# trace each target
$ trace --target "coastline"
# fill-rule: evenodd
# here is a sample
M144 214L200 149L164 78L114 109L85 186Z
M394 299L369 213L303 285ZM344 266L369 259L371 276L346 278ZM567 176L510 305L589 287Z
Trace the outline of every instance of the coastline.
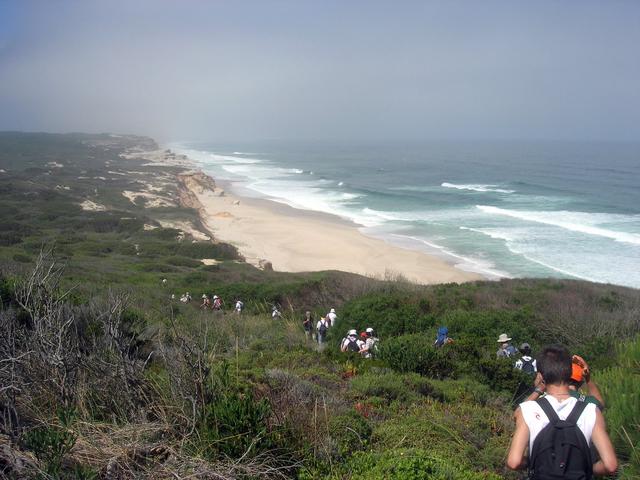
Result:
M485 279L481 275L459 269L436 256L396 246L381 239L368 236L361 232L356 224L331 214L297 209L285 204L267 199L244 196L236 192L230 182L219 183L199 170L194 162L191 169L178 174L182 204L198 210L202 224L216 240L235 245L247 262L260 268L271 268L276 271L293 272L340 270L380 279L404 279L418 284L459 283Z

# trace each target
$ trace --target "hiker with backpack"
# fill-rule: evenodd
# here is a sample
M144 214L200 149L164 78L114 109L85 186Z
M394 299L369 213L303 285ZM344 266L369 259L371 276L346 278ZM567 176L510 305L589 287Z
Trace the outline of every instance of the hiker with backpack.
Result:
M515 368L529 374L534 375L537 371L536 361L531 355L531 348L528 343L524 343L520 346L520 350L522 354L521 358L517 360L515 364Z
M222 309L222 299L216 295L213 295L213 298L212 309L216 311L221 311Z
M517 353L517 349L509 343L512 339L505 333L499 335L497 342L501 345L497 351L497 358L508 358L513 356Z
M373 328L368 327L364 333L364 343L361 347L360 352L365 358L372 358L377 353L378 349L378 342L379 340Z
M615 473L617 469L617 460L613 446L607 433L603 415L594 404L580 401L571 395L569 386L572 372L572 357L566 348L560 345L553 345L545 348L537 358L536 393L545 395L535 401L526 401L520 404L514 415L516 426L506 461L507 466L514 470L526 468L528 459L529 479L536 480L566 479L589 480L594 475L607 475ZM593 462L590 449L591 442L595 448L600 458L597 462Z
M321 345L326 342L326 337L330 324L326 317L321 317L317 323L316 328L318 344Z
M330 308L330 310L327 314L326 316L330 326L335 326L337 320L337 316L336 312L334 308Z
M310 311L307 310L303 318L303 327L305 334L306 340L307 338L308 341L312 334L313 323L313 319Z
M357 330L353 329L348 331L347 336L342 339L340 347L341 352L354 352L359 353L364 342L358 338Z
M437 337L434 343L434 346L439 347L440 347L446 344L453 343L453 339L448 336L448 329L446 326L442 326L438 328Z

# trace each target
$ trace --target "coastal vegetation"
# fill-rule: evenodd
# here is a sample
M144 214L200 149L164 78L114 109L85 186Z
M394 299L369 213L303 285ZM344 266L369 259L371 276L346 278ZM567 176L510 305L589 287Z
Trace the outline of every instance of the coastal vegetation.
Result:
M513 408L529 391L532 379L514 368L510 361L495 360L496 338L503 331L537 351L545 344L559 341L588 360L607 403L605 418L622 464L620 479L640 476L640 292L627 288L568 280L524 279L426 286L395 280L375 280L341 272L287 273L259 270L243 262L234 247L202 238L197 212L180 204L176 185L166 179L182 170L175 166L149 166L127 155L133 148L158 149L151 140L134 137L22 134L0 134L0 208L3 212L0 247L0 469L7 478L122 478L481 479L520 478L503 467L511 433ZM382 340L376 359L338 352L337 345L347 329L374 327ZM302 314L308 308L316 318L332 307L339 311L338 324L329 331L327 348L321 352L303 333ZM140 183L152 174L173 206L153 207L129 200L121 193L149 187ZM200 310L199 295L216 293L226 301L226 314ZM433 344L439 325L446 325L455 342L437 350ZM246 309L240 316L230 312L234 298L243 299ZM170 297L190 291L195 300L184 304ZM282 306L282 319L271 318L271 304ZM108 174L114 171L144 173Z

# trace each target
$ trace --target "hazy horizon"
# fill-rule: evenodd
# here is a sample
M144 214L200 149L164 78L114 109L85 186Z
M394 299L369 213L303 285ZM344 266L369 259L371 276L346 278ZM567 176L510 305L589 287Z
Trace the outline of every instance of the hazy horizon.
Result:
M10 1L0 2L0 130L106 132L149 135L161 141L183 140L248 141L278 139L352 141L453 140L462 139L639 141L640 137L640 3L631 1L537 2L533 4L500 1L443 3L433 2L313 2L305 1L215 2L140 1L136 2Z

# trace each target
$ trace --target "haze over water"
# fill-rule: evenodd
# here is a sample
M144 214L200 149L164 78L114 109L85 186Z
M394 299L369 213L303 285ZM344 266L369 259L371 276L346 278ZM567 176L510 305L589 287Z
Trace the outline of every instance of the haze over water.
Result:
M332 213L360 224L365 233L405 247L443 255L461 268L482 273L491 277L563 277L640 287L640 144L625 142L481 142L401 142L375 144L270 142L230 145L210 143L180 144L179 148L199 162L204 169L215 177L234 180L248 192L286 203L297 208Z

